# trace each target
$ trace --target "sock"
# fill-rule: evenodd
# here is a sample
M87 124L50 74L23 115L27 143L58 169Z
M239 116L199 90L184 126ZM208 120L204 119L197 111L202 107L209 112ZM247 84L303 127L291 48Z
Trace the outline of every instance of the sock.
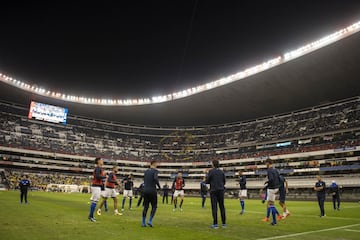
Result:
M180 202L180 208L182 208L183 200L183 198Z
M94 217L94 213L96 208L96 202L92 202L90 206L90 212L89 217L93 218Z
M123 209L125 204L126 198L123 198L122 201L122 209Z
M174 208L177 208L177 199L174 199Z
M130 197L129 204L129 208L133 207L132 206L132 197Z
M273 223L277 224L276 223L276 215L277 211L275 207L273 206L271 206L271 214L272 212Z
M240 200L241 207L244 212L245 203L244 200Z
M270 212L271 208L269 206L267 209L266 217L269 218L270 216Z
M104 208L106 212L108 210L107 201L104 201Z

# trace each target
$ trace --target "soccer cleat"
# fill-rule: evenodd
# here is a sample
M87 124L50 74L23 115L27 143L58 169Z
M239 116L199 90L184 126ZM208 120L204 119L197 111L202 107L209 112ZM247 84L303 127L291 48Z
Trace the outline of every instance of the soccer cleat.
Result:
M222 224L222 228L227 228L227 224Z
M97 215L100 216L101 216L101 209L98 209L97 211Z
M180 208L181 213L183 210L183 208Z
M143 223L142 223L141 227L147 227L147 225Z
M218 229L218 227L219 229L218 224L214 224L209 227L213 229Z
M277 220L281 220L283 217L284 216L278 215L277 218Z
M147 224L149 227L153 227L152 223L148 222Z
M116 209L114 212L114 215L117 215L122 216L123 214L124 213L119 213Z
M266 222L270 221L268 220L270 219L266 217L264 218L260 221Z
M240 215L243 215L245 212L243 209L240 213Z
M176 208L173 208L173 212L177 211L176 210Z
M273 222L270 224L273 226L277 225L277 223Z
M121 211L124 212L124 208L122 208Z
M92 222L96 222L96 219L94 217L90 217L89 215L88 219Z

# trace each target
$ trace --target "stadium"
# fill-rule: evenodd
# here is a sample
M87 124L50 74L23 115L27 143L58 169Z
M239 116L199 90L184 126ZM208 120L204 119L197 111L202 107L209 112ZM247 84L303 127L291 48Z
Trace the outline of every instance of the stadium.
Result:
M4 209L0 217L1 235L8 239L78 239L88 239L96 237L138 239L238 239L242 238L253 239L357 239L360 228L360 91L358 62L360 62L360 22L355 22L319 39L310 39L308 44L219 79L164 95L129 99L116 98L104 99L91 96L78 96L45 88L16 79L16 72L11 74L0 73L0 165L1 183L0 202ZM161 194L159 190L159 204L155 229L140 229L141 209L124 212L123 216L101 215L96 223L89 222L86 217L89 206L91 176L96 156L104 160L104 171L110 171L114 165L119 166L118 179L133 173L135 190L143 181L144 172L149 168L150 161L157 160L161 186L172 183L180 170L186 180L184 212L172 212L172 206L160 204ZM289 186L288 205L292 212L291 217L281 220L275 229L260 220L265 214L265 206L261 204L260 192L266 180L266 159L271 159L281 174L286 176ZM200 208L200 183L214 160L219 160L226 177L225 201L228 218L228 228L212 232L208 227L211 220L210 199L205 210ZM342 204L341 211L332 212L331 196L327 194L326 205L327 217L319 221L316 194L313 189L318 174L328 186L334 180L340 187ZM248 209L243 217L239 215L238 186L239 170L247 177L247 199ZM32 183L28 206L18 206L18 188L19 180L26 173ZM21 230L13 225L25 225Z

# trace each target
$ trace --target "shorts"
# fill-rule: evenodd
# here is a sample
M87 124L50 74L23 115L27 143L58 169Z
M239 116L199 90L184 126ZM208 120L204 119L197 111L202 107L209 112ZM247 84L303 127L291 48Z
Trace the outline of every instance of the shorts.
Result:
M184 195L184 190L175 190L174 195L173 193L173 197L178 197L179 195L183 197Z
M246 199L247 195L247 189L242 189L240 190L239 191L239 195L237 196L241 197L245 197Z
M286 197L286 192L284 191L279 191L279 200L281 203L285 203Z
M105 198L110 198L108 197L115 198L117 195L117 193L115 189L111 188L106 188L104 189L106 190L101 192L101 196Z
M91 192L92 194L90 200L94 202L98 202L100 199L101 191L101 187L99 186L100 187L91 186Z
M278 189L267 189L267 201L271 201L274 202L276 198L276 194L278 191Z
M123 197L132 197L133 195L133 191L131 190L123 190Z

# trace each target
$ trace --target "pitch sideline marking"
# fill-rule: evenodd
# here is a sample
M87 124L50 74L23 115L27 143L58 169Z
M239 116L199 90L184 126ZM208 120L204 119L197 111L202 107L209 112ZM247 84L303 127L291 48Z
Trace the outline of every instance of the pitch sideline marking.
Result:
M355 232L359 232L360 234L360 230L349 229L345 229L345 231Z
M327 219L331 219L348 220L358 220L358 218L349 218L343 217L329 216L324 217ZM311 215L299 214L293 213L295 214L291 214L290 216L307 217L319 218L319 216L315 215ZM264 212L254 211L246 211L244 212L259 214L263 214L264 216Z
M330 231L336 230L349 228L351 227L360 226L360 224L352 224L354 225L349 225L338 227L324 229L311 231L298 233L292 234L283 235L266 238L263 238L257 240L266 240L279 239L283 238L294 237L308 234L315 233Z

